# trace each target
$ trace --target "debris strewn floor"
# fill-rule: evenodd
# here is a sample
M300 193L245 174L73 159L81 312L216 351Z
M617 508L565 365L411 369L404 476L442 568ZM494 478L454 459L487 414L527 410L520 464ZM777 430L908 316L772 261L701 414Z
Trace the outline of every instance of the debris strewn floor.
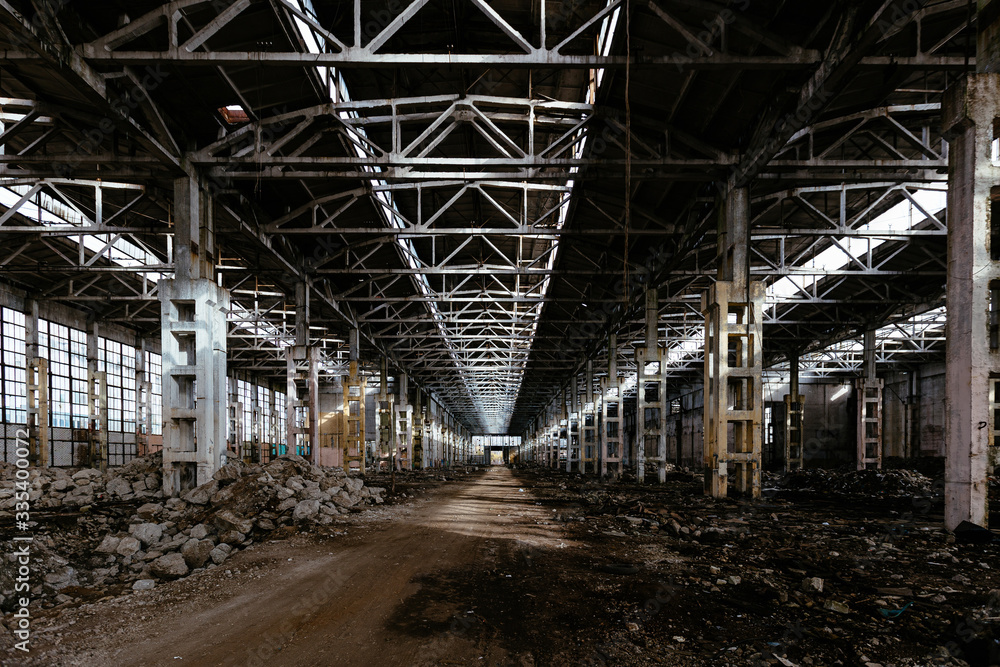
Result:
M7 650L3 664L61 665L248 664L303 665L875 665L998 664L994 627L1000 614L1000 560L993 544L962 544L940 527L940 498L932 479L912 473L884 475L875 495L866 493L867 475L810 473L827 484L819 491L779 476L769 479L769 497L755 503L704 498L699 477L683 470L672 471L667 486L601 482L574 474L533 468L464 470L397 474L395 493L385 492L386 504L340 515L308 532L293 532L306 524L286 521L287 529L230 556L224 564L148 590L107 590L103 600L85 597L39 612L35 650L27 662ZM382 474L368 483L388 487L392 479ZM109 617L130 621L109 626Z

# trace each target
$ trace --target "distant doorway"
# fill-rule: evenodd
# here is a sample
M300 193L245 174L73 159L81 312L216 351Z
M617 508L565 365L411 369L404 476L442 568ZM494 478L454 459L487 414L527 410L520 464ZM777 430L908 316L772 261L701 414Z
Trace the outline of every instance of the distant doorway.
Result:
M504 465L504 452L501 450L490 450L490 465Z

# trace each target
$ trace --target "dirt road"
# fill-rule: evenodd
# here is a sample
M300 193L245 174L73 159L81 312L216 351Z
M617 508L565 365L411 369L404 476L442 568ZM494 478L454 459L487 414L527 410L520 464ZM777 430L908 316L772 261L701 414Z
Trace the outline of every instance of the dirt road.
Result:
M521 491L508 469L497 466L468 482L447 485L409 506L382 509L383 521L346 528L347 536L324 542L314 539L271 542L243 552L215 571L159 588L156 601L145 606L138 595L96 603L71 628L59 623L37 635L34 653L48 664L113 665L354 665L521 664L520 659L476 632L476 614L466 595L450 595L446 592L504 557L567 545L558 527L525 489Z

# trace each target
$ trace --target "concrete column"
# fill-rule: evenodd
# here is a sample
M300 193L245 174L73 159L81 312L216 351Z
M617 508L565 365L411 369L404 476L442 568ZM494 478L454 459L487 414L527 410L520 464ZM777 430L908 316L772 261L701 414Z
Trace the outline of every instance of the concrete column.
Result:
M107 389L105 372L99 371L99 323L90 321L87 332L88 406L88 444L87 461L80 464L99 469L106 465L107 459L108 434Z
M163 411L163 488L166 495L171 496L209 481L223 461L225 444L227 327L226 318L229 311L229 293L214 282L214 230L212 198L202 190L196 178L185 177L174 180L174 279L160 279L158 284L161 306L161 332Z
M760 474L763 410L762 361L762 309L764 297L764 283L749 281L748 260L749 232L749 194L747 188L735 188L727 195L720 221L719 246L719 269L717 282L702 296L702 311L705 317L704 430L705 492L715 497L727 497L730 473L735 473L739 493L756 498L760 496Z
M579 471L580 447L580 417L579 400L578 377L574 375L568 387L569 409L567 427L567 448L566 471L571 473L575 467Z
M784 396L785 411L784 430L784 468L786 472L804 468L803 431L804 398L799 389L799 355L796 350L788 354L789 366L789 393Z
M645 293L645 345L634 349L637 371L637 416L636 461L637 479L641 484L645 478L647 463L656 470L659 483L666 483L666 411L663 361L665 350L659 343L658 322L658 291L651 287Z
M908 383L907 398L904 408L904 457L912 458L918 455L919 451L920 405L920 373L919 368L913 368L908 375Z
M608 344L608 376L601 380L600 415L601 419L598 433L600 445L599 454L600 474L602 478L610 475L614 477L620 476L622 471L622 453L623 449L622 436L622 407L617 368L617 335L611 333Z
M585 387L582 396L583 407L580 423L581 456L580 469L582 473L598 473L597 465L599 445L597 434L598 423L594 391L594 381L593 360L587 360L585 374Z
M34 466L47 467L49 460L49 447L50 425L48 360L39 356L38 329L38 302L31 299L25 302L26 352L26 376L27 404L26 409L29 452L29 460ZM100 469L106 469L106 457Z
M366 428L365 408L366 400L366 379L361 375L358 359L350 359L348 366L348 373L342 377L343 409L342 463L345 473L353 472L363 474L365 470L366 460L365 444Z
M882 400L883 380L876 377L876 352L877 346L874 328L863 332L864 359L862 377L856 381L857 427L857 469L862 470L870 468L878 469L882 468Z
M569 383L563 389L561 401L560 438L560 447L557 453L557 460L560 455L565 447L566 457L566 470L569 472L571 432L571 425L570 398L571 392Z
M287 398L286 413L287 444L289 452L305 456L317 466L320 462L319 415L319 348L310 345L309 327L310 319L310 308L309 287L304 281L296 284L296 298L295 345L286 348Z
M412 408L408 399L408 377L404 372L398 375L396 404L397 426L396 434L397 446L396 465L398 470L412 469Z
M412 449L412 469L416 470L420 470L424 468L424 427L422 401L422 392L420 387L415 387L414 397L415 399L412 412L412 429L411 433Z
M988 477L996 464L995 434L998 426L994 418L1000 403L996 379L990 376L1000 373L1000 212L1000 168L992 159L992 144L1000 116L1000 75L997 71L995 36L1000 32L1000 21L993 10L988 21L985 7L998 8L998 0L987 3L981 0L978 26L980 49L977 59L977 73L968 75L947 91L943 106L943 131L949 143L947 321L946 330L946 423L945 526L951 530L964 520L984 527L988 525Z
M151 387L146 378L146 367L145 340L140 339L135 349L135 362L136 410L136 453L139 458L148 454L148 438L150 433L151 421L150 413L151 409Z
M208 482L215 471L221 466L226 440L226 315L229 310L229 292L208 279L160 279L159 290L163 328L161 343L163 378L163 485L165 495L175 496L188 489Z
M375 465L380 468L381 456L387 456L388 465L391 469L395 455L395 411L392 394L388 385L388 361L384 356L380 359L379 390L377 397L377 426L378 430L377 441L377 455Z

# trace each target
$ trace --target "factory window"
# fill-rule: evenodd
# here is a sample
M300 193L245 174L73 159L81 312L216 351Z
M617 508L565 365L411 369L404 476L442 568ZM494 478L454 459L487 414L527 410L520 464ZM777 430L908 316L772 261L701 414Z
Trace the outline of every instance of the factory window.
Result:
M0 320L2 320L2 337L0 337L0 349L2 349L2 363L0 367L3 377L3 411L5 425L26 424L26 334L24 314L8 308L1 308L0 313ZM14 429L4 435L12 442L15 436Z
M135 364L136 360L135 348L126 344L104 338L98 338L98 370L106 374L108 410L108 464L114 466L123 464L136 456L136 413L137 401Z
M50 446L49 461L56 466L67 466L78 465L77 449L87 444L87 435L81 431L88 426L86 335L84 331L72 328L43 319L38 319L38 356L48 360Z
M0 330L0 374L2 382L0 389L0 413L3 417L4 429L0 434L0 443L4 446L3 459L9 462L16 460L14 453L16 446L17 430L26 424L26 361L25 346L26 334L24 314L8 308L0 308L0 322L3 326Z

